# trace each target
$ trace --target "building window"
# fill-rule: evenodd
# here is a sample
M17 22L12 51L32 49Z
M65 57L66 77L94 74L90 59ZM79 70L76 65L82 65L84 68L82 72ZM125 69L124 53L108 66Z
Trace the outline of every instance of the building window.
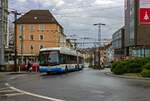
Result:
M42 45L40 45L40 49L44 48L44 46Z
M40 40L44 40L44 35L40 35Z
M19 30L21 34L24 32L24 25L21 24L19 27Z
M32 35L30 35L30 40L34 40L34 36Z
M39 17L34 17L34 20L37 20L38 18Z
M19 40L23 40L24 38L24 36L20 34L19 36Z
M34 32L34 25L30 25L29 28L30 32Z
M44 32L45 28L45 25L44 24L40 24L39 26L39 30L42 32Z
M30 48L32 51L34 49L33 45L31 45Z
M58 32L60 33L64 33L64 29L60 27L58 27Z

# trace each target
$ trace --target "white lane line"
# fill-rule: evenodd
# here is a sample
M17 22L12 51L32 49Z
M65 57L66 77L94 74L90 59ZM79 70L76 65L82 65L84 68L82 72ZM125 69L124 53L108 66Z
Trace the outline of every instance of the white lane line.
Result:
M14 92L16 91L12 90L1 90L0 93L6 93L9 92L7 93Z
M91 93L100 94L104 94L106 92L95 90L94 90L90 92L93 92Z
M12 94L5 94L5 96L10 97L15 96L24 95L24 93L14 93Z
M6 86L10 86L8 87L11 88L11 89L21 93L24 94L36 97L48 100L53 101L66 101L64 100L58 99L50 97L40 95L32 93L22 90L16 88L11 86L7 83L5 83Z
M1 88L0 90L4 90L10 88L8 87L3 87L5 88Z
M93 93L91 94L98 95L100 97L105 97L104 93L105 95L105 92L96 90L94 90L90 92Z

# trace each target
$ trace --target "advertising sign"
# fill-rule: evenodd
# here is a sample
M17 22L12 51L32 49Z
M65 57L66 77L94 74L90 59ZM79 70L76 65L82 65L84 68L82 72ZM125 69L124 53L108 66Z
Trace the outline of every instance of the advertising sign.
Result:
M142 24L150 24L150 8L140 8L140 12L139 17L141 25Z
M140 3L139 8L139 20L140 24L150 24L150 0L139 0L139 5Z

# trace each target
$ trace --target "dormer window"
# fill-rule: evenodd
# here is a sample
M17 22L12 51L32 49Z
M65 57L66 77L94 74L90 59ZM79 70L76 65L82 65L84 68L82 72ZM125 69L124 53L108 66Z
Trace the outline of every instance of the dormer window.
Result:
M34 18L36 21L38 17L34 17Z

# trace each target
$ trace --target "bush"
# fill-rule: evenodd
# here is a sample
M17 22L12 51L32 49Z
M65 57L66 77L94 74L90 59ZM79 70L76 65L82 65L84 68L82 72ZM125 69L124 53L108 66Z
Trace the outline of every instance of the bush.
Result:
M145 57L147 58L136 58L124 61L114 62L112 65L111 71L115 74L122 75L120 74L129 73L143 73L147 72L145 73L149 72L146 70L150 70L150 57Z
M111 70L113 73L113 71L117 65L118 63L119 65L120 61L118 62L114 62L113 61Z
M147 69L150 70L150 62L146 64L143 66L143 69Z
M142 76L145 77L150 77L150 70L146 69L143 69L143 71L141 73Z
M130 62L126 64L127 72L128 73L140 73L142 71L142 67L141 64L134 62Z
M127 72L127 69L125 65L126 62L117 62L113 68L112 71L114 74L121 75Z

